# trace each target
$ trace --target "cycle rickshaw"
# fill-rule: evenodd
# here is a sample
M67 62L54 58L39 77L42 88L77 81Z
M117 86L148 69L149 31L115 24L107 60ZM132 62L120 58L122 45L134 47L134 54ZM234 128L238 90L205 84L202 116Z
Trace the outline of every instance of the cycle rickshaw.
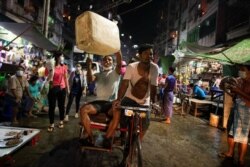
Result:
M124 133L118 137L120 139L120 143L118 145L122 147L123 149L123 160L120 166L129 167L143 167L142 152L141 144L142 138L142 119L146 118L147 114L145 113L150 111L150 108L135 107L125 106L120 106L120 108L124 110L124 115L129 118L128 119L129 122L127 127L125 128L117 128L115 132ZM91 122L91 128L96 129L98 133L94 133L94 146L88 146L82 145L81 148L82 153L86 150L105 151L110 152L112 151L112 147L109 149L104 148L99 144L101 143L103 138L100 137L107 128L108 124L106 119L106 123L95 122ZM114 136L112 141L113 145L117 145L115 137ZM80 138L84 131L84 130L82 126L81 125L80 136Z

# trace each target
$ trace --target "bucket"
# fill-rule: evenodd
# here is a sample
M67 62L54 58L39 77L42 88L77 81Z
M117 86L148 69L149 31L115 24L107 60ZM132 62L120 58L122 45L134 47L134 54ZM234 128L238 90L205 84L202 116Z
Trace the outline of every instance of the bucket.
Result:
M214 127L218 127L219 121L219 116L212 113L210 113L210 117L209 124Z

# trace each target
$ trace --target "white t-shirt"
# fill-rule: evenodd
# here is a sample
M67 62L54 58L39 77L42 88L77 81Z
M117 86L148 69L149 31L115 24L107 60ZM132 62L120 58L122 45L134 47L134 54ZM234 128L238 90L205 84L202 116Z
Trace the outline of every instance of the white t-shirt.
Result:
M103 71L99 73L94 74L96 77L96 91L97 95L95 100L109 100L111 101L116 99L117 97L119 83L120 79L120 75L114 70L109 70L111 71Z
M131 92L132 87L131 86L131 82L133 86L142 76L140 76L138 72L137 67L139 63L140 62L135 62L130 64L129 64L126 69L126 72L123 78L125 80L130 80L129 86L125 94L125 96L131 99L136 101L138 104L145 105L150 105L150 85L158 86L158 66L155 64L151 62L150 65L150 75L149 73L150 84L148 88L148 90L144 98L143 99L139 99L133 96Z

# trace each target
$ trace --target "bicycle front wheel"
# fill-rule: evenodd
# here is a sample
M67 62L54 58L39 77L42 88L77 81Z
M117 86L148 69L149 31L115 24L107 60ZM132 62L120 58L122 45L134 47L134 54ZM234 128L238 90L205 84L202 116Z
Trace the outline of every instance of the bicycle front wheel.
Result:
M132 167L143 167L142 157L141 148L141 142L139 136L136 136L132 143L131 147L130 148L129 155L128 159L129 157L129 161L127 166Z

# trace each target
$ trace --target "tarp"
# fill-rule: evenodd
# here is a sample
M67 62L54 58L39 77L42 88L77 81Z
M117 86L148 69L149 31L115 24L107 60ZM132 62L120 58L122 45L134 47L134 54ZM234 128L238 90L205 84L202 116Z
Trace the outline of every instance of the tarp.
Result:
M190 45L186 45L188 51L184 52L185 54L186 55L198 57L203 57L201 58L216 60L232 64L249 64L250 62L250 39L244 39L236 44L223 50L224 51L217 52L223 48L219 48L203 49L199 48L199 50L195 49L193 49L198 47L190 47ZM208 53L209 52L216 52L216 54Z
M250 39L245 39L233 46L220 53L214 55L210 55L211 59L212 58L218 59L222 61L226 61L232 64L236 63L237 64L249 64L250 62Z
M0 26L1 26L10 31L16 35L21 37L30 42L36 46L40 48L45 49L49 51L52 51L57 50L57 47L48 39L41 33L31 24L27 23L20 23L4 22L0 22Z

